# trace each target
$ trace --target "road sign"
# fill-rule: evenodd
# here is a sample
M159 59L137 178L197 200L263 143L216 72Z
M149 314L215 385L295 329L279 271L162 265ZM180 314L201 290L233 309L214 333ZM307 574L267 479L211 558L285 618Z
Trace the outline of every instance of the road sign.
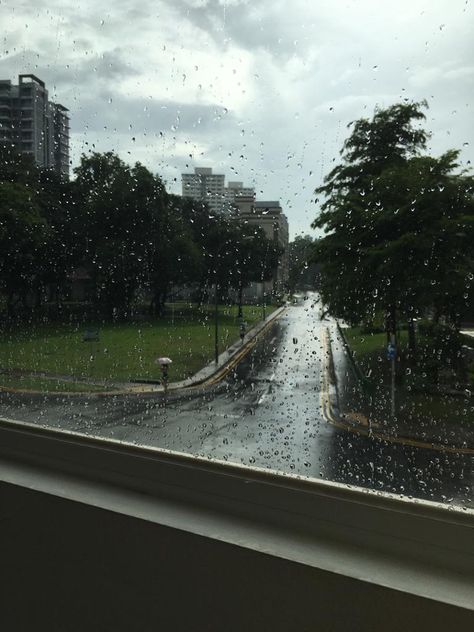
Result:
M391 361L396 359L397 351L396 353L396 348L395 344L391 343L389 343L387 347L387 359Z

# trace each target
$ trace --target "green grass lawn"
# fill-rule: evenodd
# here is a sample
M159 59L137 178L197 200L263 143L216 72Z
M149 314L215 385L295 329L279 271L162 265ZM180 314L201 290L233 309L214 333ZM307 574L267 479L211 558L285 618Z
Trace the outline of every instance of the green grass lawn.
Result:
M387 359L387 340L386 333L363 333L360 327L353 327L342 330L348 344L354 353L354 358L365 375L372 369L372 376L375 370L379 375L388 376L390 372L390 363ZM401 330L398 343L399 345L399 350L403 353L407 347L408 339L407 331Z
M72 376L77 379L86 378L125 381L133 379L160 379L161 372L154 360L160 356L169 356L173 361L170 370L170 381L176 381L192 375L212 360L214 352L214 314L212 305L199 309L177 305L172 314L160 320L132 323L100 324L86 323L79 326L70 324L41 325L27 328L3 331L0 340L0 370L40 371L53 374ZM239 338L239 323L237 317L237 307L219 306L219 351L221 352ZM261 319L261 308L257 306L244 306L244 316L248 330ZM100 342L82 342L84 330L100 328ZM16 375L0 374L0 386L10 382L10 386L22 387ZM276 308L267 306L267 315ZM69 389L81 386L69 384Z
M474 408L473 404L460 397L416 391L412 387L421 377L416 372L423 374L423 367L412 369L403 361L403 355L408 345L408 336L407 331L401 330L399 341L399 351L402 355L402 362L398 369L402 375L402 384L397 384L398 409L406 419L411 420L415 423L421 419L428 419L442 421L456 421L474 423ZM387 339L385 333L367 334L362 332L359 326L342 330L347 342L354 354L354 359L360 368L364 376L368 376L368 380L373 386L373 406L378 409L381 416L388 414L390 404L389 391L391 364L386 358ZM417 341L422 344L423 339Z
M85 392L100 392L110 390L108 387L101 385L72 382L27 375L22 376L12 375L0 375L0 386L7 388L24 389L34 391L63 392L72 392L76 393Z

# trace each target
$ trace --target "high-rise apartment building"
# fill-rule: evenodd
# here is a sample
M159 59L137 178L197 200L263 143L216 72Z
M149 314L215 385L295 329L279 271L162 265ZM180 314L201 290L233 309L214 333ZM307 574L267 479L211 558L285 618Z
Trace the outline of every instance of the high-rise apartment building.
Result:
M12 143L22 154L31 155L36 165L41 168L51 169L68 178L69 172L69 124L68 109L61 105L48 100L48 92L43 81L31 74L19 75L18 85L14 85L10 80L0 80L0 142Z
M190 198L206 203L213 212L229 214L238 210L241 203L248 202L253 202L255 199L255 189L248 187L244 187L242 182L229 182L225 187L225 176L221 174L214 174L211 168L196 167L193 174L182 174L182 196Z
M243 206L241 205L252 204L255 200L255 189L250 187L244 187L242 182L233 182L229 181L227 186L224 190L224 195L225 209L229 214L237 211Z
M223 212L225 205L224 190L225 176L221 174L213 174L211 168L196 167L193 174L182 174L182 193L183 197L192 198L207 204L210 210L216 213Z

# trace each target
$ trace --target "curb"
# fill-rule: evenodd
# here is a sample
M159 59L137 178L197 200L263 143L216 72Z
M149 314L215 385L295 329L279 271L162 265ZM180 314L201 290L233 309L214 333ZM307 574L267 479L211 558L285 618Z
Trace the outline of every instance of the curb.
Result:
M238 341L232 345L219 355L217 366L214 361L201 369L193 376L183 381L170 383L166 395L162 386L157 386L153 388L146 388L146 383L130 383L130 387L115 390L74 392L68 391L41 391L11 388L0 386L0 393L27 395L52 399L57 398L102 398L127 395L132 396L151 396L160 397L168 402L176 401L182 397L192 395L193 391L198 394L208 387L218 383L235 366L243 359L255 344L258 336L266 331L286 310L286 306L281 306L269 315L265 321L260 322L247 333L242 341Z

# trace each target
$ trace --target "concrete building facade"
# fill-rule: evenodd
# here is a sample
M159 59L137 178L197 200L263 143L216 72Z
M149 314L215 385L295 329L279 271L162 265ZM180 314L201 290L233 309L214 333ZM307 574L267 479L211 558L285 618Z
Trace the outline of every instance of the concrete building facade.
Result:
M238 216L240 220L248 224L260 227L264 232L266 237L274 243L279 245L283 251L280 257L279 264L275 271L272 286L272 290L276 292L283 292L287 285L289 274L289 260L288 256L289 244L288 220L284 214L278 201L260 201L254 202L248 209L248 200L244 199L244 203L240 206Z
M244 187L242 182L235 182L229 181L224 190L225 211L230 214L237 212L244 205L253 204L255 200L255 189L251 187Z
M183 197L190 198L206 203L211 211L218 213L223 211L225 204L225 176L222 174L214 174L211 168L196 167L193 174L182 174L182 193Z
M13 144L21 154L30 155L39 168L52 169L62 176L69 177L69 118L67 108L62 105L49 101L48 92L43 81L31 74L19 75L17 86L9 80L0 80L0 142Z

